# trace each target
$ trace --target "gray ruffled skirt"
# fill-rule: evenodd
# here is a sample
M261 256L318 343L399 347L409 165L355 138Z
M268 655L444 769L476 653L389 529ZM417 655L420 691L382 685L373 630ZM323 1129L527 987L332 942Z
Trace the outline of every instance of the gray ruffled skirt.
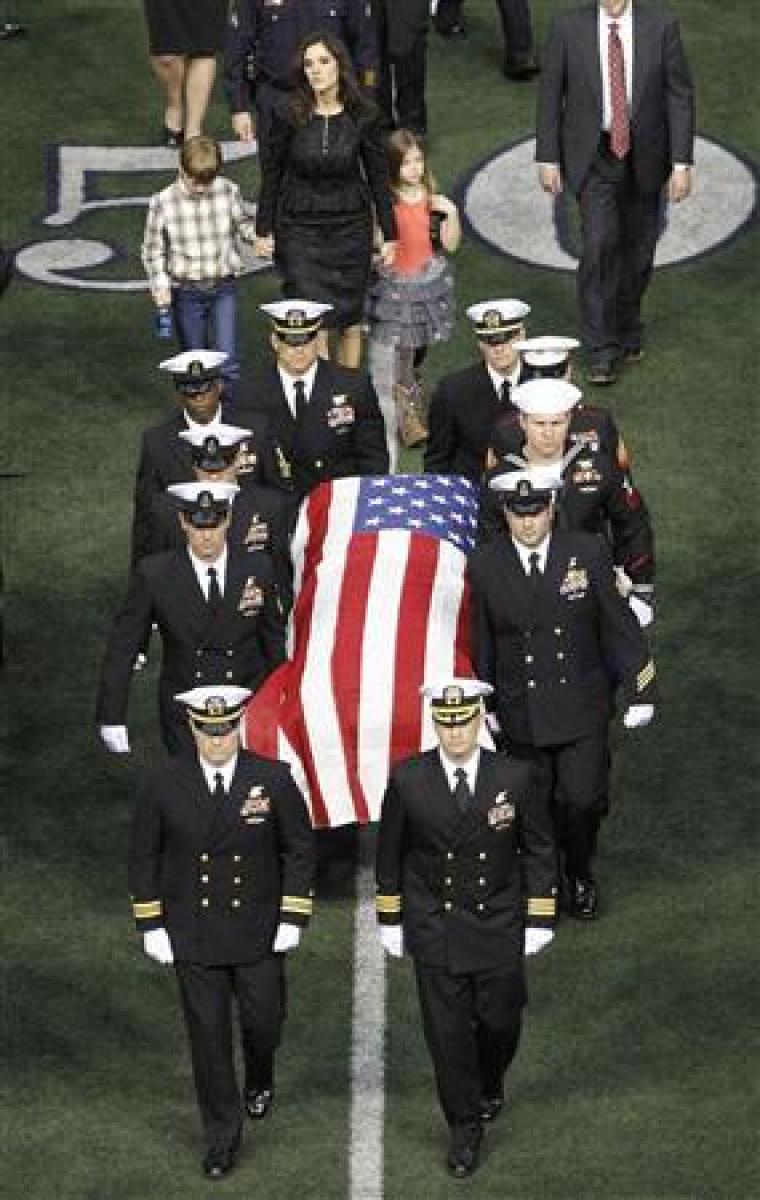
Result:
M380 343L416 349L449 339L453 333L455 320L454 281L448 262L441 254L432 258L419 273L412 275L395 275L391 273L378 273L374 275L367 293L366 308L366 320L371 338Z

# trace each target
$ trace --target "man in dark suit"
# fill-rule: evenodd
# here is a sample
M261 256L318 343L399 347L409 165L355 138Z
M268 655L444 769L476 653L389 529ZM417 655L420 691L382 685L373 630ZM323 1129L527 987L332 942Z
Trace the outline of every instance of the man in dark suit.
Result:
M666 182L668 198L675 203L687 197L691 189L694 128L693 89L676 19L666 12L640 4L638 0L603 0L556 16L547 41L538 98L536 155L541 186L552 195L559 195L566 181L580 208L582 246L577 278L583 340L588 357L590 381L599 385L615 382L617 360L636 362L642 355L641 302L651 275L660 220L660 195Z
M531 12L529 0L496 0L502 26L504 47L503 72L507 78L521 82L531 78L539 71L534 52ZM434 21L434 25L438 33L447 38L466 37L466 31L462 16L464 0L438 0Z
M102 666L96 713L101 739L112 753L129 753L126 713L135 658L147 639L152 624L157 625L163 644L159 691L159 710L163 740L170 754L191 749L185 715L172 698L176 692L219 679L255 690L267 675L285 659L283 615L271 563L265 555L250 556L227 546L231 501L238 490L235 485L207 482L171 486L181 510L179 518L187 543L185 548L143 558L133 573L123 606L113 622Z
M191 1050L195 1086L205 1139L204 1174L215 1181L233 1168L241 1137L243 1106L253 1120L267 1116L274 1097L274 1058L285 1015L284 954L296 947L312 912L313 836L305 805L286 765L241 749L239 727L248 689L213 684L174 696L188 717L194 751L191 756L171 760L153 773L140 799L133 818L129 854L129 885L134 917L148 956L164 965L174 963ZM242 1105L235 1072L231 1012L233 993L237 999L245 1076Z
M654 598L654 537L649 512L626 467L619 462L619 437L608 437L603 445L604 432L596 433L597 418L581 409L582 392L566 380L533 379L515 389L511 398L517 411L498 422L492 431L491 446L496 461L485 474L481 488L479 541L507 537L501 497L489 488L490 480L503 472L505 462L524 463L528 466L556 469L563 481L557 500L559 525L563 528L586 530L608 540L616 567L626 575L628 602L643 627L652 621ZM591 419L591 436L578 436L588 431Z
M318 340L322 316L330 306L300 299L289 299L260 306L272 320L271 344L276 362L254 380L245 398L245 407L266 418L273 441L282 449L284 472L295 495L300 499L323 480L358 475L387 474L389 462L384 423L374 388L364 371L343 367L320 357Z
M483 698L492 687L473 679L449 678L422 688L429 700L439 748L407 759L392 771L382 806L377 849L377 909L383 946L390 955L400 958L405 946L414 963L425 1036L434 1066L440 1102L452 1135L446 1166L457 1177L469 1176L477 1165L483 1123L495 1119L503 1104L503 1077L517 1049L525 994L523 955L538 952L551 941L556 910L556 865L550 815L537 789L533 767L477 746L483 719Z
M521 358L514 344L525 337L524 320L531 308L519 299L483 301L470 307L466 312L472 323L482 357L482 362L446 376L440 380L432 396L428 420L429 436L423 459L425 472L436 474L461 474L475 482L479 481L485 467L490 432L499 415L510 408L510 392L523 378Z
M161 363L159 367L172 375L182 408L160 424L144 431L135 483L131 562L134 567L142 556L151 552L151 512L154 500L171 484L187 482L193 478L191 448L188 442L177 437L181 432L201 428L210 430L218 422L247 426L252 434L240 448L237 482L244 488L249 482L277 488L285 487L281 452L271 439L267 422L255 413L240 411L234 403L223 397L221 368L226 356L219 351L191 350L177 355Z
M625 698L624 726L631 728L647 725L654 715L654 663L636 619L617 589L611 556L602 538L581 531L554 529L555 497L562 483L558 473L515 467L492 480L490 486L503 495L504 513L510 536L475 551L467 564L472 593L473 662L479 675L495 685L495 708L507 750L534 763L541 772L546 790L554 794L559 844L563 853L572 914L591 920L597 913L598 895L592 867L598 831L607 799L608 729L617 687Z
M271 559L284 612L289 612L292 596L292 564L290 554L290 540L293 517L293 499L278 489L250 482L233 497L231 518L227 539L228 546L250 554L265 554ZM194 477L199 482L237 483L238 467L252 436L250 429L220 423L213 426L211 431L204 427L181 431L178 436L190 445ZM185 540L175 497L169 492L162 492L154 498L146 553L153 554L184 548Z
M376 29L379 51L380 70L377 99L390 128L406 128L423 138L427 132L426 77L427 43L429 23L429 0L373 0L371 7Z

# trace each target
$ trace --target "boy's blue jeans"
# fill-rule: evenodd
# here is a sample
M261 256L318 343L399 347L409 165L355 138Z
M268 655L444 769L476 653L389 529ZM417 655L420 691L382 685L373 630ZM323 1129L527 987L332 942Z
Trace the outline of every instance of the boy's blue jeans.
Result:
M225 381L235 382L239 377L240 368L237 356L237 319L236 280L231 278L211 287L200 285L181 285L172 288L172 309L181 350L208 349L223 351L229 356L222 368L222 374Z

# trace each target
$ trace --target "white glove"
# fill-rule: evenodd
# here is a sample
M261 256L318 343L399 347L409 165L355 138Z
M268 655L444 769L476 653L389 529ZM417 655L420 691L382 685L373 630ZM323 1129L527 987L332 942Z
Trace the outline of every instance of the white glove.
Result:
M491 733L500 734L501 732L501 728L498 716L492 712L487 712L485 718L486 725Z
M380 925L380 936L382 947L389 956L396 958L401 958L404 952L403 935L403 929L400 923L396 925Z
M644 727L650 723L654 716L654 705L650 704L632 704L626 711L623 716L623 725L629 729Z
M99 734L102 741L108 750L113 753L120 754L130 753L130 749L127 726L123 725L101 725L99 728Z
M633 585L632 581L624 569L619 566L615 566L614 570L616 578L616 584L619 594L624 598L628 598L631 592Z
M173 953L170 939L167 930L163 927L145 932L143 936L145 953L157 962L163 965L169 965L173 963Z
M640 627L646 628L654 621L654 611L652 606L635 595L632 594L628 596L628 603L630 607L637 619Z
M554 931L547 928L532 927L528 926L525 930L524 945L524 952L525 956L529 956L539 953L549 945L554 937Z
M285 922L278 924L272 948L274 953L286 953L298 947L301 936L301 927Z

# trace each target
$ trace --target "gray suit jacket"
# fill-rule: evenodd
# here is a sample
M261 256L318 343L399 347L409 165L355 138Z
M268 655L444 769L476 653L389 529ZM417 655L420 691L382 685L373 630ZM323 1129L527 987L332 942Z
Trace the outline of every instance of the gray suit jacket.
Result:
M693 162L694 110L693 88L676 18L662 9L646 7L633 0L633 79L631 113L631 141L635 179L640 192L657 192L663 185L674 163ZM603 91L598 38L598 8L596 3L556 15L550 30L545 50L538 94L536 160L560 164L569 188L576 194L581 189L598 146L602 124Z

